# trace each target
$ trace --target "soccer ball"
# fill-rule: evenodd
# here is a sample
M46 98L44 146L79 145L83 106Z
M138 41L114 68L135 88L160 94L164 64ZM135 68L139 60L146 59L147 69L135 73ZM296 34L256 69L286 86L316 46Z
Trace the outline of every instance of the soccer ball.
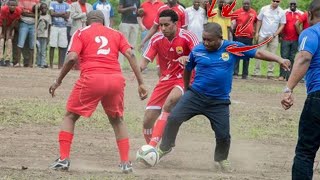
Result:
M153 146L149 145L144 145L137 151L136 155L136 159L137 161L142 163L148 167L152 167L156 165L158 163L159 159L159 155L157 151Z

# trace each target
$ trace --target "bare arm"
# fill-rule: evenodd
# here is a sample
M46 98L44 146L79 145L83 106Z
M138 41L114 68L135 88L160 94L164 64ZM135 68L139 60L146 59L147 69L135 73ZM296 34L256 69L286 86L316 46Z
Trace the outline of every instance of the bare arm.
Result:
M124 8L123 5L119 5L118 8L118 12L122 14L123 13L127 11L133 11L137 9L133 6L128 7Z
M186 92L189 86L192 73L192 71L188 71L185 67L183 75L184 83L184 88Z
M282 58L270 52L263 50L257 50L256 55L255 53L255 58L267 61L273 61L279 63L284 70L289 71L290 69L290 65L291 65L290 61Z
M296 55L295 60L291 74L287 83L287 87L292 90L295 88L295 87L304 76L309 68L312 57L312 56L309 52L305 51L301 51Z
M295 24L295 28L298 34L300 34L302 32L301 23L298 19Z
M153 24L152 28L151 28L145 38L142 40L141 45L143 45L157 32L159 25L155 24Z
M52 96L53 98L55 95L55 90L61 85L62 81L64 78L72 68L78 59L78 54L74 52L69 52L67 56L66 61L63 66L58 77L55 81L51 86L49 89L49 92Z
M285 25L286 24L280 24L279 28L277 30L273 35L275 36L279 35L282 31Z
M50 10L50 15L53 17L64 17L64 14L66 13L58 13L53 11L55 10Z
M148 59L144 58L143 59L141 62L140 66L140 70L141 72L146 69L150 61Z

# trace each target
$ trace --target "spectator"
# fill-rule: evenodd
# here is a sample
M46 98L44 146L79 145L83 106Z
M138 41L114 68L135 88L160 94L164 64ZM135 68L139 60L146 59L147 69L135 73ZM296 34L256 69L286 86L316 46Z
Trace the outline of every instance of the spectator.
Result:
M109 0L99 0L93 4L93 10L101 10L103 12L105 20L104 25L108 27L113 27L113 20L114 14L114 10L110 2L107 1Z
M139 26L137 16L137 11L140 7L140 0L120 0L118 10L118 12L122 14L121 18L121 22L119 26L119 29L125 36L129 41L130 45L135 49L135 47L137 43L137 39L139 31ZM124 56L120 56L120 64L122 65L124 60Z
M257 18L258 18L255 35L256 43L260 43L264 41L270 37L272 37L272 39L269 43L259 48L266 51L268 48L271 53L276 54L279 42L278 37L278 36L281 32L283 30L284 26L286 23L286 18L284 10L280 7L279 6L281 0L272 0L272 4L262 7L259 14ZM261 68L261 61L257 59L255 63L254 76L260 76L261 74L260 70ZM267 78L273 78L274 64L273 62L269 62L268 67Z
M22 13L21 20L19 26L19 33L17 47L17 59L14 63L13 66L17 63L21 64L20 63L21 56L21 52L25 45L25 43L28 37L29 53L29 58L26 62L26 58L24 55L24 66L27 67L33 67L33 61L34 59L33 54L35 35L35 15L34 6L40 2L39 0L19 0L19 5L22 9Z
M284 27L281 35L282 39L281 44L281 54L282 58L288 59L290 60L292 65L293 65L295 56L298 50L298 39L299 35L297 31L296 32L295 24L302 14L302 12L301 11L297 9L297 4L296 0L291 0L289 4L289 9L285 10L286 18L286 23ZM287 80L288 79L290 75L290 70L289 72L285 72L281 67L280 70L279 81Z
M208 22L213 22L218 23L221 27L222 29L223 39L230 40L232 39L231 34L231 22L230 18L226 18L221 15L222 11L222 7L226 4L226 0L219 0L218 3L218 8L214 9L213 12L214 13L218 13L213 17L208 17Z
M257 20L257 14L255 10L251 8L251 0L244 0L243 3L243 7L235 11L234 14L237 14L238 16L232 20L232 26L234 31L238 27L242 27L249 23L247 27L243 32L242 34L235 34L234 42L235 41L242 42L243 44L251 46L253 42L254 31L254 27ZM250 58L243 58L243 60L242 79L247 79L249 66ZM234 73L235 76L238 76L240 59L236 59ZM248 20L252 19L252 21Z
M308 12L306 12L302 14L295 24L295 27L298 34L300 34L302 31L303 30L309 27L308 16ZM301 25L302 23L302 28L300 27Z
M63 65L65 54L63 50L68 47L67 32L67 22L70 15L70 10L69 5L62 0L58 0L56 1L52 1L50 5L50 12L52 19L52 25L50 35L49 45L50 47L50 68L53 68L53 65L54 51L56 47L59 49L58 68L60 69Z
M186 13L188 18L188 30L196 34L197 37L199 41L202 41L202 38L203 26L206 22L207 21L206 18L205 11L201 6L200 8L201 2L201 0L193 0L193 6L189 7L186 9Z
M40 14L38 22L37 31L38 48L37 59L37 63L38 67L43 68L48 68L47 61L46 62L47 50L48 38L49 38L51 22L51 17L48 12L48 5L45 3L41 3L40 8Z
M141 9L139 9L140 13L141 11L142 13L141 17L138 17L138 21L141 29L142 30L141 35L141 41L144 39L152 27L158 11L160 7L164 5L164 4L162 1L158 0L147 0L141 5ZM149 39L143 46L143 52L145 52L148 42L149 44ZM140 20L141 19L143 20Z
M12 56L12 41L14 34L14 28L18 23L21 17L22 10L19 6L18 8L16 0L11 0L6 3L8 4L1 7L0 26L0 64L4 66L10 66L10 59ZM3 55L5 49L5 56Z
M91 4L87 3L87 0L78 0L77 2L73 2L70 7L70 16L72 20L72 24L71 28L70 35L73 35L76 31L77 30L82 28L86 26L87 14L88 13L93 10L93 6ZM106 23L106 20L105 21Z

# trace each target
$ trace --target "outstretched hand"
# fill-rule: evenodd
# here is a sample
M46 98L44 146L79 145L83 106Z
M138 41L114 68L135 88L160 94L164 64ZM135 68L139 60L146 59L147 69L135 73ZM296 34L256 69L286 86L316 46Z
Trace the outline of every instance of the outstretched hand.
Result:
M146 88L144 84L140 84L142 85L139 85L138 90L141 101L142 100L146 99L148 97L148 93Z
M281 68L282 68L286 71L290 71L291 65L291 64L290 60L286 59L284 59L284 61L280 63Z

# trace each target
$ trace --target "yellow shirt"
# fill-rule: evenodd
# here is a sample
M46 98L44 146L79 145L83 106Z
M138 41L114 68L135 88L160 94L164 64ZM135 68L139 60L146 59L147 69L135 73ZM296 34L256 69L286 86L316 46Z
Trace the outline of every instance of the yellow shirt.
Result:
M228 27L231 27L231 19L229 18L222 17L220 14L220 10L217 8L212 11L218 13L213 17L208 18L208 22L213 22L217 23L221 26L222 30L223 39L229 40L228 39Z

